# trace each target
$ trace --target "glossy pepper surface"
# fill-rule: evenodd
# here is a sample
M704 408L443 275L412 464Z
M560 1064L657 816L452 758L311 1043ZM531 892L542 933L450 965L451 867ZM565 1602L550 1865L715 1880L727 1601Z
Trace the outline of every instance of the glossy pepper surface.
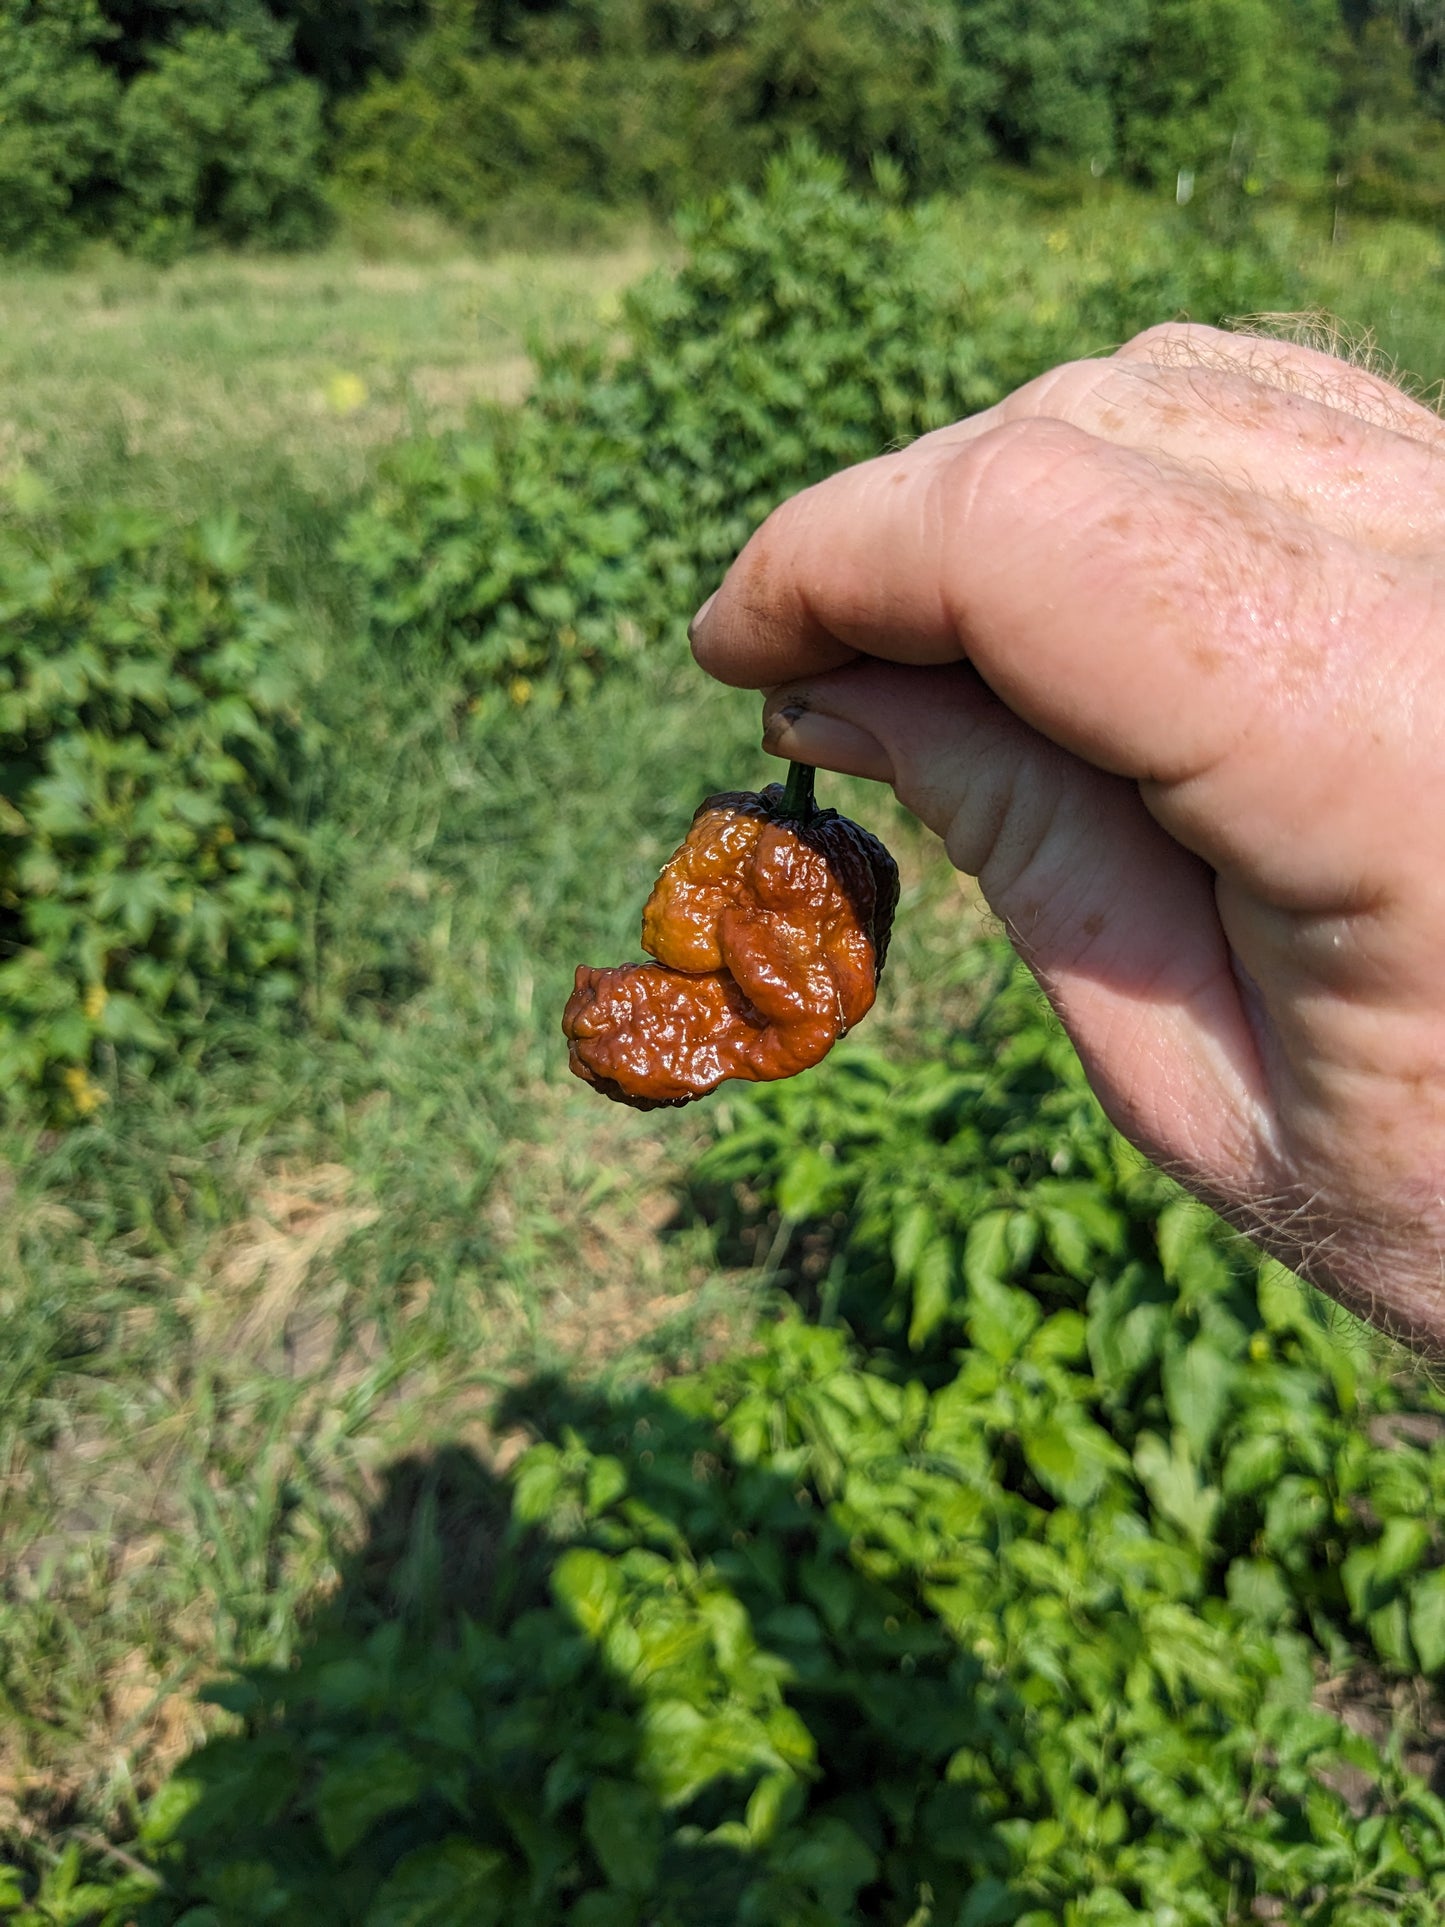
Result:
M563 1019L572 1070L609 1096L643 1109L691 1102L729 1078L759 1081L788 1077L816 1063L873 1005L898 895L897 866L877 838L834 811L812 808L810 771L807 783L711 796L698 808L686 840L665 866L643 911L642 944L657 962L608 968L580 966Z

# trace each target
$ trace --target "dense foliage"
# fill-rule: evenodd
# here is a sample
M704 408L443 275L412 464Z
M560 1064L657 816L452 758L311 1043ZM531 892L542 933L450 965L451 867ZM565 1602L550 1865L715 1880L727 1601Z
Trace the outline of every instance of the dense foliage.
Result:
M1371 1662L1378 1676L1445 1669L1445 1572L1433 1519L1445 1488L1440 1402L1326 1326L1314 1301L1153 1174L1111 1133L1038 995L1015 980L985 999L978 1023L911 1069L844 1049L815 1077L743 1099L696 1176L728 1223L760 1229L813 1311L782 1311L747 1349L661 1391L605 1400L552 1385L515 1393L503 1415L543 1435L501 1489L459 1455L412 1491L407 1551L379 1592L358 1569L293 1669L257 1669L217 1691L241 1727L197 1754L154 1805L142 1838L168 1888L139 1918L159 1922L474 1923L974 1927L1221 1923L1273 1902L1316 1927L1428 1926L1445 1902L1445 1806L1387 1750L1348 1731L1320 1687Z
M948 188L988 156L1054 169L1111 172L1171 188L1182 173L1199 199L1270 190L1431 204L1445 181L1439 124L1441 35L1429 7L1362 6L1343 0L1128 0L1122 5L1008 7L999 0L582 0L372 0L337 10L306 0L4 0L0 7L0 249L55 253L86 233L111 232L132 248L170 255L199 237L291 247L314 238L328 219L322 179L333 174L347 192L436 207L467 227L495 232L596 223L598 205L667 209L740 180L756 185L769 158L801 136L840 159L860 185L886 160L915 195Z
M1249 0L1133 0L1126 7L1032 7L1023 15L996 0L772 1L728 9L642 8L447 9L442 26L416 43L402 76L378 80L343 116L340 161L344 179L433 203L464 222L485 223L500 202L543 189L625 202L643 194L662 206L730 179L754 179L766 156L802 134L842 159L861 182L881 157L892 161L915 193L953 185L982 156L1125 171L1139 179L1172 183L1179 168L1198 178L1201 190L1227 191L1231 174L1247 174L1256 188L1280 181L1323 184L1341 103L1339 74L1355 61L1334 0L1298 0L1286 7Z
M590 670L635 659L707 593L753 529L779 500L832 472L987 405L1054 360L1123 338L1148 320L1184 311L1200 318L1285 304L1291 276L1261 243L1224 247L1188 233L1121 267L1112 261L1044 320L1009 305L1008 290L972 290L931 261L929 216L848 191L839 164L801 152L771 162L761 192L736 189L679 220L685 260L639 288L624 304L625 348L542 348L536 388L523 407L472 432L408 444L389 460L386 485L353 522L344 548L380 646L413 654L429 674L439 650L475 711L584 689Z
M45 516L0 520L0 1105L31 1093L64 1113L88 1115L105 1097L93 1074L106 1052L164 1054L214 1020L218 998L274 1004L294 999L301 934L301 835L294 824L299 732L295 646L287 625L241 579L247 545L232 523L209 523L179 542L142 518L112 512L58 527Z
M324 231L328 217L321 187L321 95L317 85L292 70L290 34L263 11L217 7L215 24L189 24L185 9L166 16L173 32L144 43L144 61L133 75L125 74L128 45L94 0L0 0L0 250L44 256L61 255L86 234L108 233L140 252L167 259L201 236L228 242L262 241L282 247L308 244Z
M414 444L393 460L389 484L352 526L345 552L364 580L368 610L385 647L441 647L472 698L578 687L587 668L632 657L678 617L778 498L828 472L956 417L999 391L992 370L980 370L958 299L937 300L898 268L909 260L910 219L845 192L834 166L776 164L761 197L739 190L682 222L688 257L678 274L656 277L626 302L627 349L619 356L588 348L544 351L537 391L519 413L487 434Z

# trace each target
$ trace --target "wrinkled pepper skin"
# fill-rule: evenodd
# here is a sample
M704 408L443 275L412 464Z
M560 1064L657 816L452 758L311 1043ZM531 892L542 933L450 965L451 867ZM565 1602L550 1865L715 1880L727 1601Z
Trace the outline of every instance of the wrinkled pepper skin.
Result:
M816 811L805 821L784 814L781 784L761 791L715 794L699 807L686 840L665 866L643 911L642 944L657 962L608 968L580 966L563 1019L571 1070L610 1097L643 1109L690 1103L729 1078L762 1081L788 1077L815 1064L873 1005L898 895L897 867L879 840L833 810Z

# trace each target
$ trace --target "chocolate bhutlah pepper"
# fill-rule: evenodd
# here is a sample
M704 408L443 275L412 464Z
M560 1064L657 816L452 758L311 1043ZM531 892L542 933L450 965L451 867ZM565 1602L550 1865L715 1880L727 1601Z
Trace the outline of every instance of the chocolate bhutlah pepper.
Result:
M580 966L563 1019L571 1069L608 1096L642 1109L690 1103L728 1078L762 1081L788 1077L815 1064L873 1005L899 889L896 864L877 838L832 810L817 810L812 801L812 769L794 764L787 785L711 796L698 808L686 840L665 866L643 911L642 945L657 962L608 968Z

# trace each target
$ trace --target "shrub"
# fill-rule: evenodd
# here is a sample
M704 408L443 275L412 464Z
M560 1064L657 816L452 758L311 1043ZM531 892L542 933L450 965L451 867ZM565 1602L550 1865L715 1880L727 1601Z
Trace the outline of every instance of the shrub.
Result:
M679 198L759 174L767 137L745 125L748 76L732 55L701 61L556 58L532 62L500 57L471 58L444 43L427 42L398 78L378 80L340 111L336 177L342 188L436 209L465 229L489 234L519 201L546 216L553 204L565 214L579 205L676 207Z
M85 199L92 178L111 151L119 88L93 51L105 39L105 24L93 0L0 0L0 252L60 257L75 243L88 215Z
M762 195L734 189L681 223L687 258L678 275L654 278L628 299L624 352L555 349L542 354L538 389L515 423L402 451L375 501L351 523L344 552L362 581L371 623L386 647L441 646L481 707L537 685L580 687L575 669L626 660L692 604L775 501L843 464L880 452L995 396L1000 377L980 364L958 297L931 291L910 271L918 218L847 192L836 164L796 158L773 166Z
M990 353L956 280L929 281L920 264L930 218L848 190L840 166L803 149L770 165L761 193L735 190L681 216L676 228L686 256L679 270L644 282L625 305L629 349L612 363L595 354L545 356L534 406L544 417L573 429L579 426L627 456L627 491L646 518L654 560L680 606L713 581L776 503L840 467L884 452L997 398L1015 372Z
M122 97L117 122L118 236L137 252L168 260L191 246L202 232L229 243L260 242L279 248L299 248L317 241L329 217L320 188L321 96L313 82L278 76L279 63L252 35L196 27L159 52L152 67L133 81Z
M491 439L454 438L416 443L393 458L386 484L349 530L343 551L365 584L370 622L386 648L404 648L429 678L443 665L477 716L506 704L580 693L595 669L634 654L643 639L642 622L660 620L654 584L649 577L644 516L626 501L626 477L591 435L559 433L533 413L511 422L498 419Z
M1064 355L1097 351L1145 324L1184 310L1201 319L1287 305L1288 271L1248 236L1230 247L1170 230L1144 259L1113 260L1040 321L1016 306L1012 288L965 292L951 260L941 265L934 217L849 191L839 165L801 151L771 164L761 193L735 188L680 218L681 268L649 279L626 300L624 349L554 347L541 352L536 390L515 419L401 449L372 503L351 521L342 553L356 573L371 628L383 647L445 653L474 708L585 687L589 671L628 661L696 605L775 503L842 466L874 456L991 402Z
M72 1114L93 1110L103 1095L90 1074L102 1046L150 1058L198 1036L205 1013L220 998L266 1008L294 999L301 936L300 873L305 841L288 817L302 742L292 640L282 619L243 583L246 544L232 523L211 523L178 543L144 520L116 513L58 528L34 521L0 522L0 1102L34 1096Z
M402 1497L403 1538L381 1528L294 1670L255 1669L217 1691L242 1728L205 1746L155 1802L144 1838L171 1891L145 1918L232 1927L267 1918L385 1927L402 1920L586 1927L839 1927L865 1921L885 1927L1200 1927L1277 1912L1324 1927L1430 1927L1445 1900L1445 1804L1320 1704L1320 1677L1366 1701L1372 1669L1445 1671L1445 1574L1436 1519L1445 1485L1438 1396L1328 1337L1312 1300L1178 1194L1113 1137L1036 993L1011 987L934 1063L892 1069L846 1046L817 1077L741 1100L697 1180L738 1198L734 1223L758 1228L825 1321L784 1313L747 1348L660 1392L596 1396L546 1385L516 1394L499 1418L542 1433L512 1474L510 1524L479 1468L440 1465Z
M1332 57L1340 51L1341 17L1329 0L1304 0L1284 8L1254 0L1148 0L1147 53L1124 66L1116 98L1120 150L1125 166L1139 178L1168 183L1182 169L1198 176L1202 191L1233 179L1252 196L1280 183L1316 182L1325 178L1330 156L1330 117L1338 90L1338 70Z
M1002 0L962 0L959 9L964 53L971 66L990 78L988 126L1001 153L1036 163L1067 158L1104 167L1115 159L1117 107L1121 69L1138 56L1146 18L1145 0L1123 0L1123 4L1070 4L1068 0L1036 0L1023 15Z
M379 77L339 114L338 172L342 182L392 199L430 204L470 229L489 228L510 198L523 194L533 205L584 197L609 205L642 200L669 214L689 199L737 185L759 186L767 160L801 138L838 160L855 184L865 185L880 158L893 163L911 193L931 192L956 181L985 151L980 108L989 82L960 57L955 9L945 0L773 0L771 5L708 21L665 22L658 11L560 9L505 26L470 9L417 42L400 77Z

